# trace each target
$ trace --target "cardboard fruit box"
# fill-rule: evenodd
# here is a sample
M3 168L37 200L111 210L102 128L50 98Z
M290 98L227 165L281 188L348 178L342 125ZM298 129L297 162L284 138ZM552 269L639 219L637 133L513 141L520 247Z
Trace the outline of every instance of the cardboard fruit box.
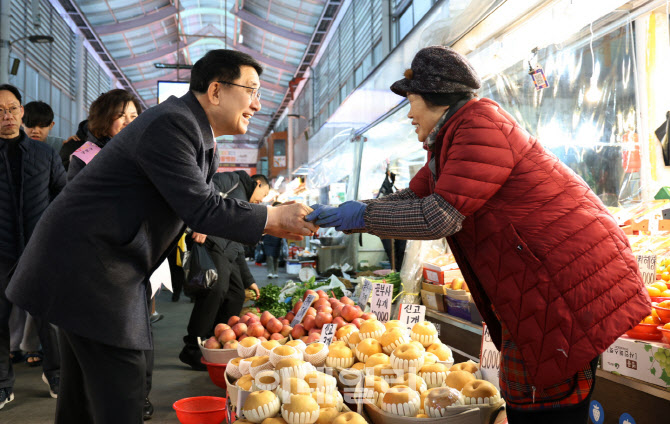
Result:
M441 266L428 262L423 262L423 276L425 281L433 284L442 285L448 285L454 278L458 277L462 278L462 274L455 263Z
M437 311L442 312L446 312L444 298L443 294L436 293L425 290L421 290L421 296L422 302L428 309Z
M602 364L603 370L640 380L660 387L664 389L670 389L670 353L670 346L661 342L649 342L637 340L622 336L602 353ZM663 358L664 367L661 363L659 358Z

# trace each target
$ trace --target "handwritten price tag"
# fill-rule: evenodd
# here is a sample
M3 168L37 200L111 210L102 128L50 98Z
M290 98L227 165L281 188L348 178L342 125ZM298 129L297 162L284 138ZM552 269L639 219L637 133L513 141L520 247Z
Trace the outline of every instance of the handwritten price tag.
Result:
M488 328L485 323L482 323L483 327L483 330L480 359L480 371L481 369L483 379L488 381L493 384L499 389L500 354L492 340Z
M320 339L319 341L329 346L332 343L336 329L336 324L325 324L322 330Z
M365 305L366 306L372 290L373 285L371 281L367 279L363 279L363 284L358 301L358 305L363 309L365 309Z
M401 304L400 308L399 317L398 319L410 330L412 329L414 325L425 320L426 305L405 304Z
M389 321L390 317L392 302L393 285L385 283L373 283L373 287L371 303L371 312L375 313L379 321L383 323Z
M653 284L656 280L656 255L636 255L637 260L639 269L641 273L645 284Z
M291 323L291 328L301 323L307 311L313 302L316 300L317 296L311 294L306 297L301 307Z

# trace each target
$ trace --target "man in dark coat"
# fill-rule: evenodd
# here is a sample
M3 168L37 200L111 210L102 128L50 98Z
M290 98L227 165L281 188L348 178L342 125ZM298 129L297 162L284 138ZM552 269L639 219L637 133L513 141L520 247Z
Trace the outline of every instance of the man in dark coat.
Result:
M216 236L207 236L203 244L216 265L218 276L216 282L207 294L196 298L187 329L188 334L184 338L185 345L179 356L180 360L195 370L207 370L200 360L202 355L197 343L197 337L210 338L217 323L226 323L232 315L239 315L245 300L245 289L253 289L259 296L259 290L246 262L243 244ZM213 178L214 185L221 195L229 198L243 200L256 204L261 203L270 190L267 178L263 175L250 176L244 171L216 173Z
M285 236L293 234L300 238L317 228L304 220L308 207L300 204L271 208L233 199L223 199L210 183L220 161L214 138L226 134L245 134L250 118L261 108L259 98L261 66L250 55L228 50L212 50L194 64L191 76L190 91L181 98L173 97L143 113L120 133L66 187L43 216L15 271L6 292L8 298L32 314L42 317L60 327L62 376L55 423L138 424L142 422L145 362L143 350L152 349L145 282L176 244L186 225L196 231L247 243L256 243L263 232Z
M21 128L21 122L24 112L21 102L20 92L13 86L4 83L0 88L0 409L13 398L14 375L9 354L9 317L13 306L5 296L5 290L11 269L24 251L25 246L32 234L38 221L51 202L65 185L65 173L57 153L48 145L29 138ZM56 330L46 321L35 317L44 354L43 367L45 380L49 384L52 397L56 397L58 392L60 365ZM46 274L42 283L49 284L51 279ZM46 264L40 264L45 269L49 272Z

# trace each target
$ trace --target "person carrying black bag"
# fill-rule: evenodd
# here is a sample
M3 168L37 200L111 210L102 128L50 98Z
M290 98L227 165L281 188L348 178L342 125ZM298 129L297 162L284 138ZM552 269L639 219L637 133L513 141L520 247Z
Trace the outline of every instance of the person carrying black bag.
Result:
M195 298L195 302L187 328L187 334L183 339L185 344L179 355L181 361L195 370L207 370L201 362L201 352L197 344L197 337L207 338L211 336L217 323L227 322L231 316L239 314L245 301L245 289L253 289L259 296L259 290L247 265L243 245L223 238L193 233L193 241L203 244L217 268L217 278L211 288ZM252 203L260 203L269 191L269 184L266 176L260 175L249 176L244 170L234 172L218 173L213 176L213 183L223 197L248 201Z

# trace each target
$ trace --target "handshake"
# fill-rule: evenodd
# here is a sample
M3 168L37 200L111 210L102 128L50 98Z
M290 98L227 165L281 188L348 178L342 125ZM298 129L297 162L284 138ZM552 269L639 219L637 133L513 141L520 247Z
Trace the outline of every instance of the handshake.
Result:
M265 229L265 233L284 238L301 240L303 236L310 236L321 227L334 227L339 231L347 231L365 228L364 213L367 205L361 202L353 201L348 201L338 207L316 204L309 207L303 204L288 202L278 207L268 207L268 219Z

